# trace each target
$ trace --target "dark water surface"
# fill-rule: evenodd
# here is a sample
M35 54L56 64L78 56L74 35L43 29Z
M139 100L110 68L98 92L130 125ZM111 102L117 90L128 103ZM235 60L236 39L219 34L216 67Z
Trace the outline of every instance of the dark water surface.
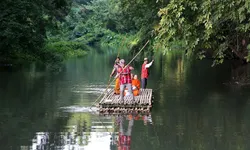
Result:
M87 109L105 89L115 56L116 55L108 54L90 54L84 58L72 59L61 64L51 65L46 67L36 64L30 64L20 67L2 67L0 74L0 141L1 149L23 150L36 149L40 150L44 149L85 150L113 150L118 149L116 141L119 130L119 126L117 120L122 119L115 117L99 117L95 107L93 110ZM237 78L242 78L249 72L249 68L245 68L243 73L234 72L228 64L213 68L210 67L212 63L208 60L197 62L192 62L185 60L181 54L174 53L170 53L164 56L155 56L155 62L150 71L150 77L148 87L154 89L155 102L150 116L138 116L135 120L129 121L130 115L123 119L123 130L129 129L128 134L131 134L131 146L126 148L134 150L249 150L250 146L249 142L250 138L250 105L249 101L250 95L250 90L249 86L229 85L223 84L232 81L232 75L238 74ZM136 69L134 73L140 75L140 67L142 62L138 59L132 64Z

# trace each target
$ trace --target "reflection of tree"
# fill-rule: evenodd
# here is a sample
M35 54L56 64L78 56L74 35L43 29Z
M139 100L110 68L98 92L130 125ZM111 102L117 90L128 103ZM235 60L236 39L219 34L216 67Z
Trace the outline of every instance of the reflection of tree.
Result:
M1 97L0 106L2 111L0 114L1 123L0 124L0 143L5 143L6 147L26 144L27 146L29 142L37 130L45 131L54 127L50 126L59 120L54 115L56 106L55 101L51 101L47 96L55 96L53 95L46 95L47 90L51 90L50 88L46 88L48 85L48 79L45 75L48 73L45 68L33 64L26 66L25 65L22 72L18 70L13 69L13 72L6 72L0 74L0 89L0 93Z
M78 139L78 144L82 146L84 145L88 145L88 142L91 130L91 115L86 113L75 113L71 115L68 122L68 127L73 127L70 132L74 132L77 133L74 138L76 142Z
M45 148L47 145L47 147L56 149L60 147L63 148L69 149L73 149L84 148L84 146L88 145L92 130L91 131L92 126L92 122L97 119L96 116L91 116L91 114L83 113L74 113L69 116L66 127L60 129L60 130L53 132L48 132L43 134L48 134L47 135L48 139L46 143L42 143L41 144L40 139L42 139L42 134L39 135L39 134L35 136L35 143L33 143L33 147L41 147ZM98 131L93 131L96 132Z

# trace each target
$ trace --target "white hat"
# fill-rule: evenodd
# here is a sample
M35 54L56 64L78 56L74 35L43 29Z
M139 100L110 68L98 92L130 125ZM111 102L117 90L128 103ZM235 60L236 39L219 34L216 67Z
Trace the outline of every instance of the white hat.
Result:
M120 61L120 64L124 64L125 62L124 58L123 60L122 58Z

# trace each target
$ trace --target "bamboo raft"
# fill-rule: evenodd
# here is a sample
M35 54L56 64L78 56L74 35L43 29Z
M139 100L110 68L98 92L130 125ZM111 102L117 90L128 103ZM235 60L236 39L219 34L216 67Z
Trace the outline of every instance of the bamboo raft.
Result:
M150 110L152 106L152 89L143 89L145 90L140 90L140 94L138 96L134 96L134 101L132 95L124 96L124 101L122 102L120 98L120 95L116 95L114 92L114 90L108 90L110 91L106 93L99 103L98 108L99 106L99 113L104 115L113 114L125 114L134 112L141 113L148 113Z

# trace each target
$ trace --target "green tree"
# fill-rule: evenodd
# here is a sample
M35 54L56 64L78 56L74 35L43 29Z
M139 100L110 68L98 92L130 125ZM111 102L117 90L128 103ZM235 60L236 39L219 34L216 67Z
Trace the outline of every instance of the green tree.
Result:
M211 54L214 59L215 59L213 65L222 63L224 59L239 59L244 62L247 60L248 50L250 25L249 21L250 9L250 2L246 0L213 0L215 1L207 0L196 0L192 1L184 0L171 0L169 4L163 8L159 10L158 14L161 18L159 26L156 30L157 36L156 41L163 45L164 51L171 50L171 43L178 41L183 41L187 54L198 54L199 58L204 58L207 54Z
M0 19L1 22L0 27L1 32L0 37L0 53L1 59L11 58L13 59L22 57L24 55L37 56L41 54L40 52L41 48L44 44L46 37L46 31L52 27L56 27L57 21L62 21L64 16L66 16L69 10L71 4L71 0L54 0L48 1L38 0L34 1L22 0L2 0L0 3L0 12L1 10Z

